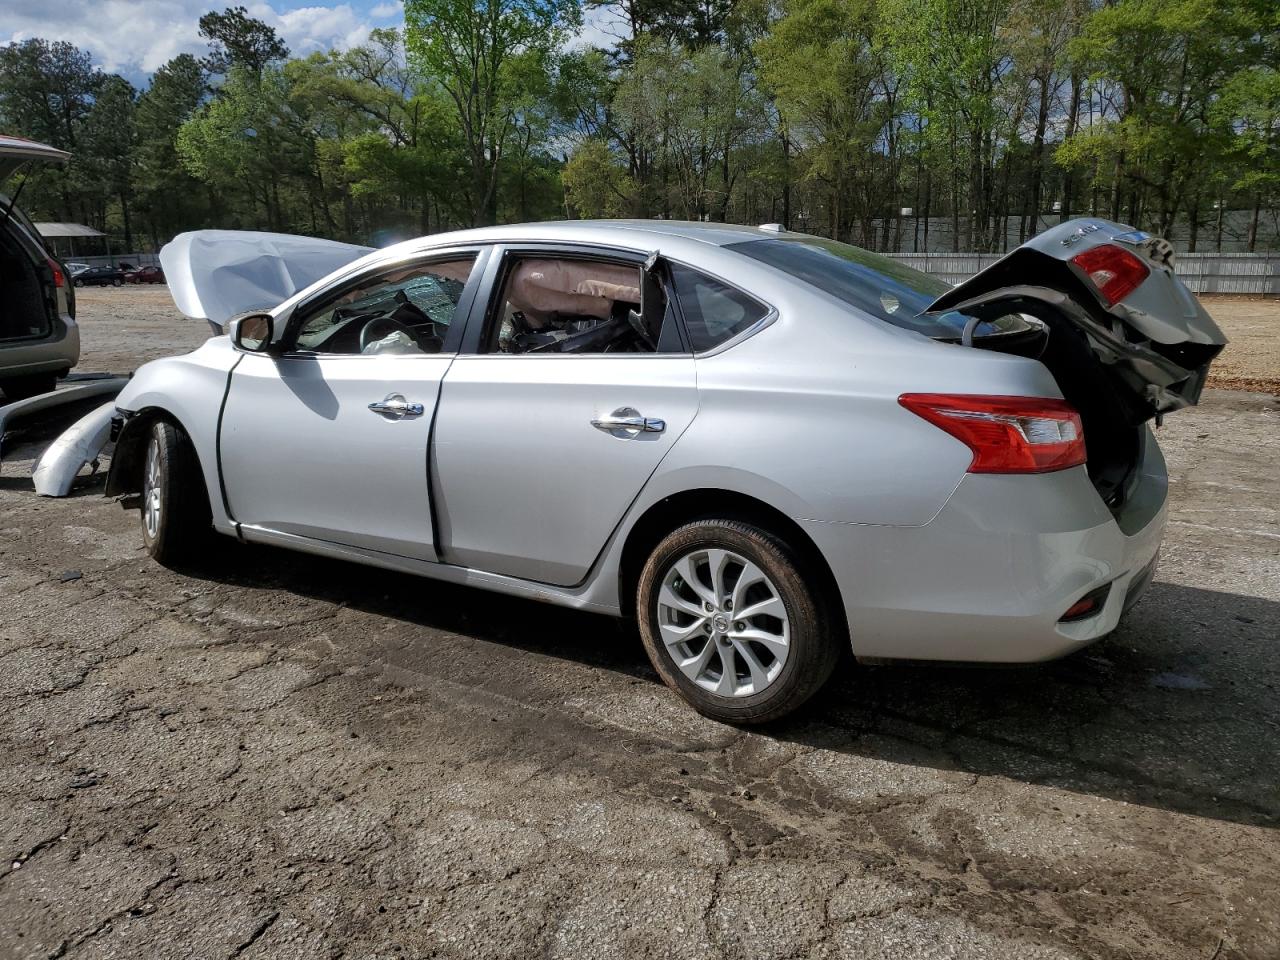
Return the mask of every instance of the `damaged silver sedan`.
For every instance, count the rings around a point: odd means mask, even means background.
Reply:
[[[663,222],[578,222],[503,227],[434,236],[357,257],[359,250],[323,254],[353,260],[276,304],[255,277],[288,277],[309,243],[268,250],[252,237],[182,238],[162,258],[183,311],[230,329],[191,354],[146,364],[119,396],[108,493],[140,505],[146,549],[166,565],[193,557],[209,531],[634,619],[658,674],[698,710],[728,722],[763,722],[798,708],[822,686],[847,644],[858,658],[1027,663],[1063,655],[1107,635],[1151,580],[1165,523],[1166,471],[1148,422],[1195,402],[1224,336],[1172,272],[1168,244],[1105,220],[1075,220],[1048,231],[957,288],[855,247],[777,229]]]

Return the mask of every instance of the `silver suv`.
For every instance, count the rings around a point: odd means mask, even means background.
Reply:
[[[68,270],[49,253],[33,223],[16,205],[18,190],[12,199],[0,193],[0,329],[0,405],[55,389],[57,378],[65,376],[78,361],[80,353],[80,334],[74,318],[75,309],[74,296]],[[26,164],[34,162],[66,162],[70,155],[64,151],[22,138],[0,135],[0,185]]]

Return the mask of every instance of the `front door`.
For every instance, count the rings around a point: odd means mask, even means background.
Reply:
[[[646,281],[639,262],[596,256],[559,256],[547,251],[506,251],[498,277],[501,288],[477,351],[457,357],[444,379],[433,447],[437,534],[445,562],[557,585],[581,582],[635,497],[694,417],[698,403],[693,358],[681,342],[672,311],[663,302],[641,305],[642,293],[660,300],[665,294]]]
[[[219,439],[222,478],[232,518],[250,527],[425,560],[437,560],[428,474],[428,444],[442,380],[453,359],[453,316],[470,290],[467,282],[476,254],[464,253],[359,277],[310,305],[303,305],[288,325],[281,355],[245,354],[232,373]]]

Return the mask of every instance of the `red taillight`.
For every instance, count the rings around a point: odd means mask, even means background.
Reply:
[[[65,277],[58,263],[50,257],[45,258],[52,273],[55,288],[62,288],[65,284]]]
[[[1000,396],[926,394],[905,394],[899,397],[900,404],[965,443],[974,452],[968,473],[1037,473],[1054,471],[1082,464],[1087,460],[1081,417],[1069,404],[1059,399]]]
[[[1149,268],[1134,254],[1118,246],[1105,244],[1087,250],[1072,258],[1072,262],[1083,270],[1108,306],[1118,303],[1139,286],[1149,276]]]

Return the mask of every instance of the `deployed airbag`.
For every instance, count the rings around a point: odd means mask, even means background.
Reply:
[[[609,317],[614,302],[641,303],[639,268],[622,265],[570,260],[528,259],[519,262],[513,271],[507,289],[508,301],[512,309],[520,311],[528,319],[540,324],[556,314]]]

